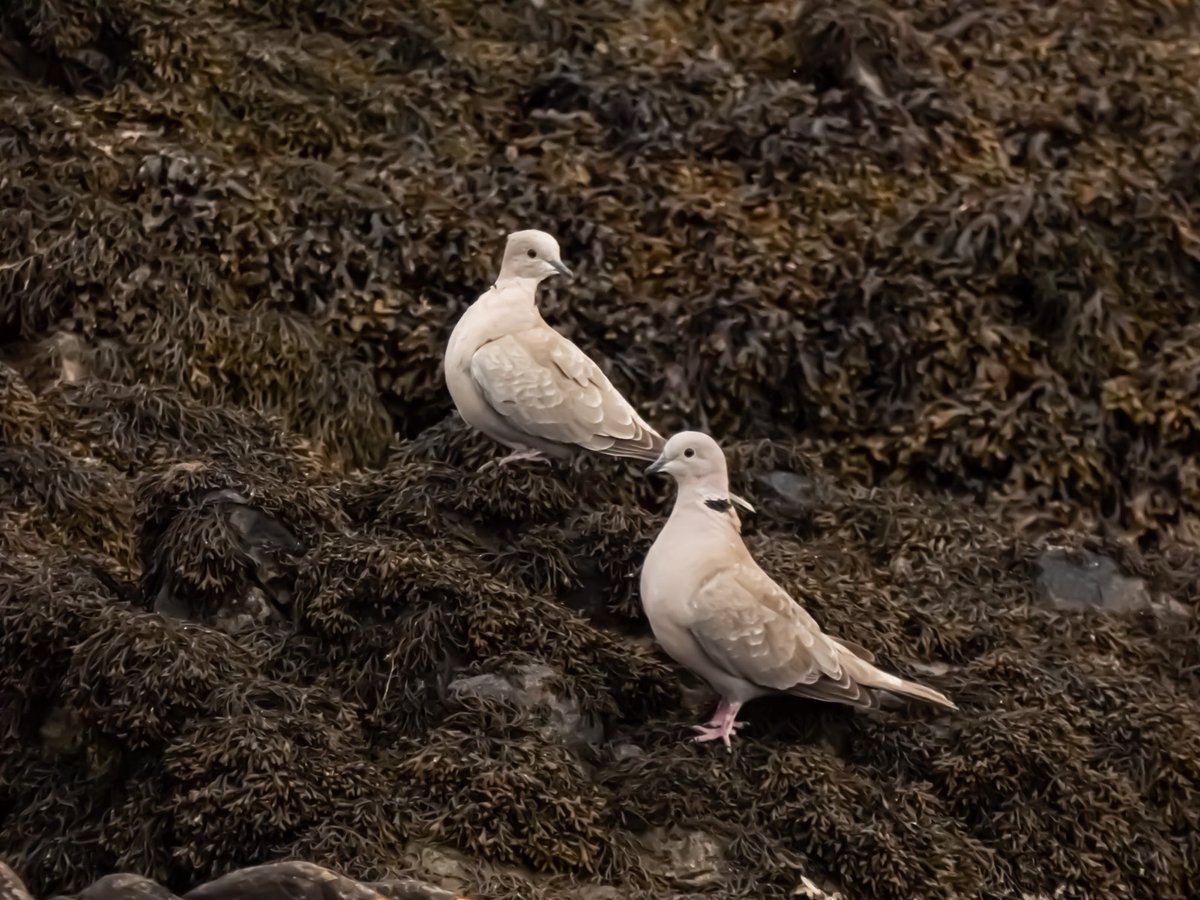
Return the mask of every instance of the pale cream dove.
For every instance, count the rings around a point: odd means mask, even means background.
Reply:
[[[729,493],[726,459],[720,447],[710,436],[696,432],[683,432],[671,437],[659,458],[645,471],[670,474],[677,481],[677,496],[671,515],[646,556],[639,581],[642,603],[656,639],[670,656],[706,680],[721,697],[716,711],[708,724],[695,726],[698,742],[720,738],[729,748],[731,735],[743,724],[735,718],[742,704],[769,693],[784,693],[867,708],[878,706],[882,695],[897,695],[924,700],[950,709],[958,707],[936,690],[892,676],[872,665],[874,656],[858,645],[824,634],[812,616],[758,566],[743,542]]]
[[[552,235],[534,229],[510,233],[496,282],[469,307],[451,333],[444,360],[444,377],[455,406],[466,423],[511,449],[508,455],[484,464],[481,469],[520,460],[543,460],[547,457],[567,458],[580,450],[649,461],[657,458],[666,443],[663,437],[641,418],[590,357],[544,322],[536,305],[536,290],[541,281],[556,274],[572,275],[560,257],[559,244]],[[733,501],[752,511],[750,504],[735,496]]]

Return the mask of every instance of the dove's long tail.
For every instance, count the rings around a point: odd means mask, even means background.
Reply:
[[[959,709],[949,698],[935,689],[891,675],[869,664],[864,663],[856,667],[864,671],[853,672],[854,680],[863,686],[898,696],[917,699],[953,710]]]

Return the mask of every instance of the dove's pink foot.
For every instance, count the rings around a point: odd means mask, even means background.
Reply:
[[[731,751],[731,738],[738,728],[747,723],[737,721],[736,716],[742,704],[722,697],[714,714],[707,724],[692,726],[699,733],[693,740],[699,742],[721,739],[727,749]]]
[[[541,451],[533,449],[525,449],[511,452],[504,457],[490,460],[482,464],[476,472],[481,473],[493,467],[499,468],[513,462],[524,461],[549,462],[548,458]]]

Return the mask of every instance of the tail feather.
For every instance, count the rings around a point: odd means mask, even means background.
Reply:
[[[737,495],[730,493],[730,499],[736,504],[752,514],[756,512],[755,508],[747,501]]]
[[[915,682],[905,680],[888,674],[876,669],[878,674],[875,678],[861,682],[865,685],[897,696],[921,700],[948,709],[957,711],[958,707],[947,697],[937,690]]]
[[[957,706],[947,697],[939,691],[921,684],[903,679],[881,670],[860,656],[852,655],[855,645],[848,646],[844,655],[839,654],[844,669],[851,679],[864,688],[890,695],[894,699],[903,698],[916,699],[937,705],[950,710],[958,710]]]
[[[630,458],[650,462],[655,461],[660,455],[667,441],[649,426],[645,426],[643,430],[633,438],[615,440],[608,448],[598,451],[604,454],[615,457]]]
[[[957,712],[958,707],[947,697],[934,689],[893,676],[873,666],[860,657],[851,655],[848,648],[845,655],[840,657],[842,664],[842,676],[839,681],[825,676],[811,683],[797,684],[787,689],[786,693],[807,698],[843,704],[864,709],[878,709],[888,701],[896,702],[906,698],[922,700]]]
[[[828,636],[843,648],[869,663],[874,663],[876,657],[874,653],[857,643],[844,638]]]

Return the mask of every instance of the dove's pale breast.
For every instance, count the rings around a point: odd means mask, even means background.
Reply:
[[[487,291],[467,309],[454,328],[448,343],[443,362],[445,382],[457,410],[467,423],[497,441],[513,449],[530,448],[553,454],[562,453],[555,445],[523,433],[495,411],[472,375],[471,364],[481,347],[517,330],[527,329],[540,321],[532,300],[532,286],[516,284]]]
[[[641,573],[640,590],[643,607],[655,638],[671,657],[703,678],[724,696],[747,700],[768,692],[716,664],[696,640],[693,631],[700,613],[695,602],[703,587],[712,580],[732,554],[740,552],[740,538],[734,528],[716,513],[704,509],[689,510],[677,504],[670,518],[647,554]]]

